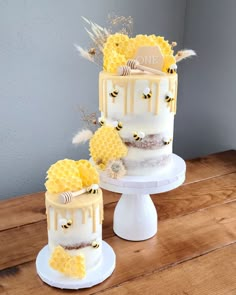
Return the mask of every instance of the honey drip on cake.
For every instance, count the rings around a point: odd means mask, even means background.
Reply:
[[[158,85],[156,85],[156,92],[155,107],[155,115],[158,115],[159,111],[159,95],[160,89],[159,91],[160,85],[160,81]]]
[[[152,112],[157,116],[159,112],[160,88],[160,83],[162,79],[168,79],[169,86],[169,90],[173,93],[175,99],[171,102],[170,107],[170,112],[176,114],[177,92],[177,76],[175,75],[172,76],[168,75],[165,77],[161,76],[146,76],[148,77],[142,75],[138,76],[129,76],[129,78],[120,76],[114,76],[101,73],[99,80],[99,96],[100,110],[105,118],[107,117],[108,107],[108,90],[107,92],[108,81],[111,81],[112,89],[114,89],[118,86],[123,89],[123,96],[117,99],[123,99],[123,115],[130,114],[134,113],[135,107],[135,102],[138,98],[134,96],[135,85],[137,80],[145,80],[149,81],[149,87],[153,94],[151,98],[147,100],[147,106],[148,112]],[[112,97],[112,103],[116,104],[116,98]]]
[[[50,205],[49,202],[46,202],[47,222],[48,230],[50,230],[52,225],[51,222],[51,216],[52,214],[53,222],[53,227],[56,232],[58,229],[58,222],[60,217],[71,219],[74,221],[73,224],[77,223],[75,217],[76,211],[80,210],[82,214],[82,224],[86,224],[88,221],[88,217],[92,219],[92,232],[96,232],[97,228],[96,227],[97,221],[96,214],[97,216],[96,211],[98,212],[99,216],[99,224],[103,224],[102,223],[104,216],[103,209],[103,205],[101,201],[98,201],[98,202],[82,208],[63,208]]]

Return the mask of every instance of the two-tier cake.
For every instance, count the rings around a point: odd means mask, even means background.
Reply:
[[[90,154],[93,161],[98,168],[107,172],[110,177],[117,178],[125,175],[159,175],[171,167],[171,162],[173,149],[174,127],[174,119],[177,108],[177,90],[178,86],[177,63],[181,60],[196,54],[191,50],[184,50],[174,53],[174,47],[178,44],[165,40],[163,36],[149,35],[138,35],[132,38],[125,32],[112,33],[89,21],[91,28],[90,36],[93,41],[92,47],[87,51],[77,46],[82,56],[96,63],[99,56],[103,58],[103,69],[99,76],[99,109],[101,113],[99,120],[101,127],[93,134],[88,132],[88,139],[90,139]],[[73,143],[77,144],[84,141],[85,130],[78,133],[73,139]]]

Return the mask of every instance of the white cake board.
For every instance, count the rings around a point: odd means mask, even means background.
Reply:
[[[153,202],[149,194],[154,194],[161,193],[172,190],[180,186],[185,181],[186,165],[184,160],[175,154],[172,154],[172,166],[165,172],[161,175],[155,176],[125,176],[119,179],[114,179],[110,178],[104,173],[100,173],[100,185],[102,188],[113,192],[122,193],[121,197],[115,209],[113,230],[118,236],[124,239],[134,241],[140,241],[148,239],[152,237],[157,233],[158,227],[158,221],[157,212]]]
[[[103,241],[102,242],[102,260],[99,266],[92,270],[87,272],[86,278],[82,279],[78,279],[67,277],[60,273],[52,269],[49,265],[50,253],[48,245],[45,246],[39,253],[36,259],[36,269],[39,276],[44,282],[53,287],[64,289],[77,289],[88,288],[98,284],[102,282],[106,279],[111,275],[115,268],[116,261],[116,257],[114,252],[110,245]]]

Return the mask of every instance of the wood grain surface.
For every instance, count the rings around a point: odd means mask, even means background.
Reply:
[[[202,294],[227,295],[236,294],[236,151],[228,151],[201,158],[187,161],[187,175],[185,184],[175,190],[165,193],[151,196],[159,214],[159,227],[158,234],[151,239],[141,242],[132,242],[123,240],[114,235],[112,228],[112,222],[114,209],[119,198],[119,194],[104,191],[105,217],[103,229],[103,237],[113,248],[117,257],[117,264],[113,275],[101,284],[89,289],[79,290],[81,294],[124,294],[191,295]],[[45,216],[44,193],[42,192],[7,200],[1,202],[0,227],[0,294],[75,294],[75,292],[56,289],[48,286],[41,281],[35,272],[35,259],[39,251],[47,242],[46,221]]]

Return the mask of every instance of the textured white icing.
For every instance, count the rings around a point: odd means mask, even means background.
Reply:
[[[174,118],[175,112],[171,111],[171,105],[167,103],[165,99],[170,92],[176,101],[177,85],[177,74],[173,75],[160,76],[150,75],[139,75],[128,77],[122,77],[124,80],[111,75],[100,76],[100,79],[106,80],[104,84],[100,82],[100,91],[105,97],[101,110],[102,116],[106,118],[107,122],[112,121],[118,121],[122,122],[123,126],[119,133],[124,142],[128,140],[130,142],[135,141],[132,134],[136,133],[141,134],[142,131],[145,135],[145,139],[149,135],[156,135],[160,138],[163,138],[163,146],[160,144],[153,149],[148,149],[132,147],[132,144],[128,146],[128,155],[124,158],[126,163],[126,167],[129,175],[144,175],[155,174],[163,170],[164,167],[169,165],[171,161],[163,161],[164,158],[172,153],[172,141],[168,144],[164,146],[164,139],[169,138],[173,139],[174,125]],[[129,163],[135,161],[143,164],[145,160],[156,164],[156,167],[150,166],[152,170],[144,169],[139,165],[135,168],[130,169]],[[109,95],[114,89],[118,90],[118,95],[114,99]],[[151,98],[144,99],[142,94],[147,94],[149,88],[152,93]],[[125,103],[126,105],[126,114],[125,111]]]
[[[100,247],[96,249],[91,246],[88,246],[80,249],[72,250],[65,250],[71,255],[78,255],[81,253],[85,254],[86,270],[89,270],[98,266],[101,259],[102,245],[102,224],[100,224],[99,215],[99,209],[97,206],[95,219],[96,225],[96,232],[93,232],[93,223],[91,217],[87,216],[86,223],[83,224],[82,219],[83,218],[81,209],[75,209],[72,217],[68,211],[66,214],[66,216],[59,213],[57,217],[58,221],[58,226],[56,231],[54,228],[54,208],[50,206],[49,210],[50,222],[50,228],[48,231],[48,243],[51,253],[57,245],[67,246],[71,246],[76,245],[83,243],[89,243],[95,240],[99,242]],[[67,229],[63,229],[60,225],[60,219],[73,219],[73,224]]]

